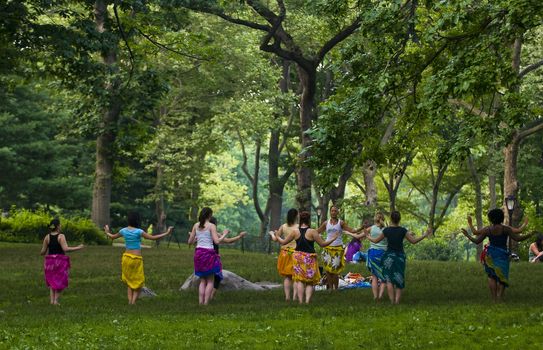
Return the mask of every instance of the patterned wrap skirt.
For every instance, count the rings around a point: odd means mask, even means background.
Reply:
[[[122,260],[122,275],[121,280],[126,283],[128,287],[135,290],[143,287],[145,282],[143,262],[142,256],[132,254],[128,253],[123,253]]]
[[[406,258],[405,253],[401,252],[391,251],[388,250],[383,253],[382,260],[382,268],[384,281],[391,283],[399,289],[403,289],[405,286],[405,276]]]
[[[277,269],[279,274],[284,277],[292,277],[293,273],[293,258],[294,248],[290,247],[283,246],[281,247],[277,263]]]
[[[371,248],[368,251],[367,256],[366,265],[369,271],[381,281],[384,281],[383,273],[382,260],[383,255],[386,250]]]
[[[329,246],[324,248],[322,254],[324,269],[327,273],[336,274],[340,274],[342,271],[345,265],[344,248],[341,246]]]
[[[361,248],[361,244],[360,240],[353,238],[349,244],[346,251],[345,256],[346,263],[347,262],[351,262],[353,259],[353,255],[357,253],[360,249]]]
[[[55,254],[51,255],[46,255],[44,262],[44,270],[45,280],[48,287],[56,291],[61,291],[68,287],[69,277],[70,263],[70,259],[68,256],[59,254]]]
[[[295,251],[293,254],[293,259],[294,263],[293,270],[293,280],[314,286],[318,284],[321,278],[320,271],[319,272],[317,253],[310,253]]]
[[[509,280],[508,282],[509,272],[509,253],[507,250],[493,246],[494,245],[488,245],[484,259],[484,265],[485,271],[489,277],[494,279],[505,286],[509,286]]]
[[[205,277],[213,275],[216,279],[221,280],[223,279],[222,270],[222,264],[219,256],[214,249],[202,248],[196,248],[194,256],[194,272],[196,276],[201,277]]]

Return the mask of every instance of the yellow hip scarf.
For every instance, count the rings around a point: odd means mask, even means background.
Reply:
[[[291,277],[293,274],[293,258],[294,248],[290,247],[281,247],[277,263],[277,269],[280,275],[284,277]]]
[[[324,266],[324,270],[329,273],[334,274],[340,274],[345,266],[345,261],[344,250],[342,246],[328,246],[323,249],[322,255]]]
[[[142,256],[140,256],[128,253],[123,253],[122,260],[122,281],[127,284],[128,287],[132,289],[139,289],[143,287],[145,280],[143,266],[143,260]]]

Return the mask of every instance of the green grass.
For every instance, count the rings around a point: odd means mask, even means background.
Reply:
[[[511,285],[504,304],[494,305],[489,301],[485,277],[479,264],[472,262],[437,262],[409,261],[405,294],[401,305],[394,307],[385,302],[379,305],[373,303],[370,289],[329,292],[316,292],[312,305],[287,304],[283,300],[282,290],[262,292],[220,292],[213,304],[206,307],[198,306],[196,291],[178,292],[179,286],[192,271],[192,251],[187,248],[144,249],[146,284],[158,294],[157,298],[141,299],[136,306],[127,306],[125,286],[120,282],[120,264],[121,248],[93,246],[71,254],[72,262],[70,286],[63,294],[60,307],[49,306],[48,292],[43,279],[42,262],[38,245],[0,243],[0,348],[18,349],[35,348],[95,349],[222,348],[305,348],[332,349],[338,348],[401,349],[448,348],[453,349],[523,349],[540,345],[543,317],[541,302],[541,287],[543,283],[543,266],[524,263],[513,264],[511,270]],[[276,259],[272,256],[223,249],[222,254],[224,267],[252,281],[280,281],[275,269]],[[346,271],[367,273],[364,267],[348,265]]]

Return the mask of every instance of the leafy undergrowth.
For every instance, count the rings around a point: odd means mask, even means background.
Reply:
[[[543,325],[543,309],[540,302],[540,287],[543,283],[543,266],[524,263],[513,264],[511,271],[511,288],[507,290],[507,301],[499,306],[490,303],[481,266],[477,263],[409,261],[406,288],[401,305],[394,307],[385,302],[375,305],[369,289],[328,292],[316,292],[311,306],[284,302],[281,289],[264,292],[219,292],[213,304],[206,307],[198,307],[196,291],[179,292],[179,286],[192,271],[192,251],[186,248],[144,249],[146,285],[157,293],[158,297],[142,299],[134,306],[126,305],[126,289],[120,281],[120,248],[94,246],[71,254],[72,262],[70,286],[63,294],[59,308],[48,305],[48,292],[43,279],[42,262],[38,245],[1,243],[0,248],[0,336],[0,348],[20,349],[27,348],[149,349],[168,348],[307,348],[330,349],[340,348],[415,349],[438,348],[464,349],[525,348],[541,345],[540,336]],[[275,269],[276,259],[272,256],[223,249],[223,266],[250,280],[280,282]],[[362,265],[348,265],[346,271],[368,273]]]

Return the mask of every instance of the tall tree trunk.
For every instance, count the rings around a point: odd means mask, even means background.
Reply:
[[[365,191],[366,199],[365,205],[369,207],[377,207],[378,197],[377,187],[375,181],[375,177],[377,173],[377,164],[373,160],[369,160],[363,165],[362,169],[364,178]]]
[[[496,176],[494,173],[490,173],[488,177],[489,185],[489,210],[494,209],[495,209],[497,204],[496,195]]]
[[[121,109],[121,105],[117,95],[119,87],[119,82],[115,80],[105,86],[109,100],[106,109],[103,111],[101,123],[101,132],[98,136],[96,142],[96,155],[95,178],[93,189],[93,196],[91,217],[93,222],[99,227],[109,224],[110,218],[111,189],[112,185],[113,161],[112,151],[116,136],[115,131],[115,126],[119,117]],[[99,33],[105,33],[108,19],[107,2],[102,0],[96,0],[94,9],[96,28]],[[115,47],[102,52],[102,59],[105,64],[109,66],[115,65],[117,60]]]
[[[468,160],[468,167],[470,171],[475,190],[475,196],[476,210],[475,212],[477,227],[478,230],[483,227],[483,221],[482,194],[482,190],[481,183],[478,172],[476,168],[473,160],[473,156],[469,153]],[[477,244],[477,256],[480,256],[482,249],[482,243]]]
[[[297,200],[299,209],[305,211],[311,211],[311,190],[312,172],[305,162],[310,157],[309,148],[311,144],[311,139],[306,132],[312,127],[312,122],[316,117],[315,93],[316,91],[316,69],[306,70],[297,64],[297,70],[302,90],[300,98],[300,120],[301,134],[300,134],[302,150],[297,169],[298,189]]]
[[[504,197],[513,196],[517,199],[511,222],[509,219],[509,214],[507,208],[505,208],[505,223],[511,226],[517,226],[520,221],[520,218],[522,214],[522,210],[519,204],[519,190],[517,174],[517,164],[520,141],[516,135],[511,142],[504,148]],[[509,249],[514,252],[517,252],[518,248],[518,244],[513,240],[509,240]]]

